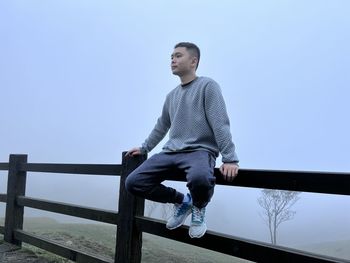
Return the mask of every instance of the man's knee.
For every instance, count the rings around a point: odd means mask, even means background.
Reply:
[[[127,191],[133,194],[135,193],[136,183],[135,177],[132,172],[131,174],[129,174],[125,181],[125,187]]]
[[[202,189],[209,189],[215,186],[215,177],[211,174],[206,174],[200,171],[196,172],[197,173],[192,174],[188,181],[188,186],[191,190],[191,188]]]
[[[125,183],[125,187],[127,191],[134,195],[141,196],[143,197],[146,194],[155,186],[148,181],[146,180],[144,175],[139,173],[136,170],[127,176]]]

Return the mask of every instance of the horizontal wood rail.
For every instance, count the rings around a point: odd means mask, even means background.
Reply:
[[[116,225],[118,220],[118,213],[110,210],[105,210],[88,207],[73,205],[67,203],[59,202],[54,202],[46,200],[40,199],[31,198],[23,196],[17,196],[17,204],[20,206],[28,207],[42,210],[62,214],[92,220]]]
[[[0,194],[0,202],[5,202],[6,204],[7,200],[7,195],[5,194]]]
[[[9,169],[9,165],[10,164],[6,163],[1,162],[0,165],[0,171],[3,170],[7,171]]]
[[[57,173],[81,174],[100,175],[114,175],[112,176],[120,175],[122,169],[122,165],[100,164],[54,164],[32,163],[25,163],[20,165],[19,170],[29,172],[34,172]]]
[[[233,182],[228,182],[223,179],[218,168],[216,168],[214,173],[216,177],[216,184],[219,185],[234,186],[251,188],[274,189],[293,191],[329,194],[350,195],[350,173],[320,172],[293,171],[273,170],[263,170],[241,169],[239,170],[239,174]],[[173,181],[181,181],[185,182],[185,175],[179,173],[179,179]]]
[[[223,234],[212,231],[207,231],[203,237],[199,239],[193,239],[188,236],[188,226],[182,226],[176,231],[170,231],[164,227],[165,222],[156,219],[145,217],[136,217],[136,226],[143,232],[185,243],[226,254],[236,257],[259,262],[271,262],[272,257],[275,262],[302,262],[306,263],[345,262],[339,259],[330,257],[322,256],[294,249],[271,245],[266,243],[246,239]]]
[[[0,194],[0,202],[6,202],[6,210],[5,227],[0,226],[0,233],[4,235],[5,241],[18,245],[25,242],[54,253],[74,261],[88,263],[92,262],[105,263],[117,262],[122,263],[141,263],[142,236],[143,232],[155,235],[252,261],[261,262],[288,262],[303,263],[350,262],[349,260],[327,257],[292,249],[209,231],[201,239],[191,239],[188,235],[188,226],[183,226],[176,230],[170,231],[166,229],[164,221],[144,217],[144,200],[133,196],[126,191],[124,184],[127,175],[145,160],[148,156],[128,157],[123,153],[122,164],[65,164],[27,163],[27,155],[10,155],[10,163],[0,163],[0,170],[8,170],[8,186],[6,194]],[[117,237],[115,259],[112,261],[101,256],[93,255],[67,247],[63,245],[27,232],[23,231],[23,213],[24,207],[32,208],[117,225]],[[119,212],[29,197],[25,196],[25,189],[27,172],[79,174],[96,175],[120,176],[119,205]],[[230,187],[235,186],[252,188],[271,189],[341,195],[350,195],[350,173],[341,173],[267,170],[240,169],[239,174],[235,180],[231,183],[224,181],[218,169],[215,168],[216,184]],[[185,181],[185,174],[178,173],[178,181]]]

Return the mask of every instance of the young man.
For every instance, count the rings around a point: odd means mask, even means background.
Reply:
[[[174,203],[173,214],[165,226],[169,229],[174,229],[182,225],[188,216],[192,213],[189,235],[193,238],[201,238],[207,230],[205,219],[205,208],[213,195],[215,182],[214,171],[216,157],[221,153],[223,163],[220,170],[225,180],[232,181],[238,173],[238,160],[230,131],[229,120],[219,85],[211,79],[206,77],[196,77],[196,71],[200,58],[200,50],[194,43],[182,42],[176,45],[171,56],[171,68],[173,74],[179,76],[181,83],[167,95],[161,115],[152,131],[141,147],[137,147],[128,151],[126,155],[133,156],[149,152],[160,142],[169,130],[169,139],[160,153],[153,155],[128,176],[126,180],[126,188],[130,193],[153,201],[165,203]],[[184,173],[185,174],[189,191],[186,195],[162,184],[163,180],[171,180]]]

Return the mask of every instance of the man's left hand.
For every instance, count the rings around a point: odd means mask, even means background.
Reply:
[[[223,163],[220,168],[220,172],[222,173],[224,180],[229,181],[227,182],[232,182],[237,175],[238,173],[239,168],[238,164],[234,163]]]

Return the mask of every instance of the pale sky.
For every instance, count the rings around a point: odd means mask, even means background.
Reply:
[[[220,84],[231,121],[231,130],[242,168],[349,172],[350,125],[348,121],[350,88],[350,0],[237,1],[155,1],[133,1],[3,0],[0,4],[0,85],[1,93],[0,116],[0,162],[6,162],[10,153],[28,153],[30,162],[81,163],[120,163],[122,151],[141,144],[151,131],[160,113],[166,95],[180,82],[170,71],[170,55],[176,43],[182,41],[194,42],[200,47],[202,55],[197,75],[211,77]],[[45,198],[113,208],[118,180],[114,178],[33,174],[29,179],[28,194]],[[314,234],[326,228],[343,226],[350,218],[344,207],[350,205],[350,197],[303,194],[295,207],[297,213],[294,220],[286,223],[281,231],[281,240],[286,243],[303,243],[305,236],[303,225],[314,221]],[[267,241],[267,230],[258,215],[259,208],[256,201],[260,191],[237,188],[217,187],[216,193],[208,210],[221,211],[223,220],[233,224],[231,233]],[[341,233],[331,228],[335,234],[326,234],[309,241],[350,239],[350,230]],[[219,229],[215,213],[208,211],[208,227]],[[0,191],[6,191],[5,175],[0,177]],[[106,196],[106,200],[92,200],[91,195],[100,196],[102,191]],[[84,189],[76,195],[61,194],[73,192],[78,187]],[[160,151],[163,141],[151,154]],[[331,220],[339,222],[336,226],[330,224]]]

